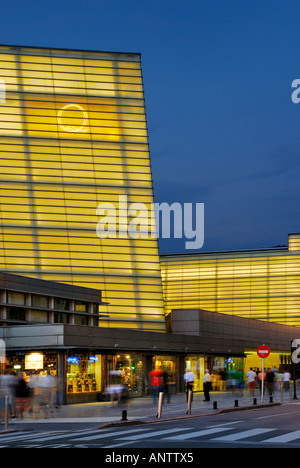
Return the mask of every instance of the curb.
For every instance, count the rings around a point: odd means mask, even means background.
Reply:
[[[241,407],[237,407],[219,410],[221,411],[218,413],[226,413],[234,411],[240,411],[254,409],[259,409],[268,407],[281,406],[281,403],[271,403],[267,404],[260,404],[249,406]]]
[[[162,422],[166,422],[170,421],[203,417],[219,415],[219,414],[232,412],[239,411],[256,410],[257,409],[281,406],[281,403],[270,403],[268,404],[261,404],[249,406],[235,407],[222,409],[218,411],[213,413],[209,413],[193,415],[181,416],[170,418],[161,418],[153,420],[145,421],[139,420],[123,421],[108,423],[100,426],[95,429],[101,429],[111,427],[118,427],[127,425],[150,424]]]

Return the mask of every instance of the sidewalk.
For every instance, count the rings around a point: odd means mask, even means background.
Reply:
[[[45,419],[42,414],[35,418],[25,412],[24,419],[10,419],[8,425],[9,430],[14,429],[20,430],[25,427],[27,429],[36,424],[52,424],[81,423],[96,423],[99,427],[110,424],[127,424],[152,422],[156,422],[166,420],[217,414],[221,412],[236,411],[248,409],[255,409],[264,406],[270,407],[276,405],[298,401],[293,398],[293,392],[285,391],[282,395],[277,390],[270,401],[270,396],[266,393],[262,402],[259,392],[256,391],[254,397],[249,396],[249,392],[245,390],[242,395],[236,394],[229,392],[211,392],[211,398],[209,402],[203,402],[203,393],[194,393],[190,414],[187,413],[188,407],[185,394],[180,394],[172,395],[170,403],[164,402],[161,407],[161,412],[159,416],[159,410],[158,401],[154,404],[152,397],[136,398],[131,399],[128,405],[117,406],[117,403],[112,404],[109,402],[89,403],[63,406],[59,410],[55,410],[55,413],[49,414],[49,418]],[[4,422],[0,422],[0,431],[3,431],[5,426]],[[300,401],[300,390],[297,395]]]

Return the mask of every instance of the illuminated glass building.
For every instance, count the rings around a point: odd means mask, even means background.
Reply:
[[[252,363],[250,355],[265,336],[274,352],[275,365],[287,364],[289,358],[290,338],[299,338],[297,328],[300,324],[300,235],[289,235],[289,247],[233,252],[200,253],[158,256],[157,239],[146,231],[153,226],[153,193],[140,55],[120,53],[0,46],[0,271],[3,276],[0,291],[0,337],[6,341],[9,365],[30,370],[33,364],[31,355],[36,353],[41,366],[50,366],[64,381],[65,400],[78,402],[80,397],[93,398],[107,387],[112,369],[125,369],[133,392],[137,395],[148,394],[147,377],[152,366],[165,366],[170,374],[174,391],[184,389],[183,376],[185,367],[197,370],[197,389],[201,389],[204,369],[224,365],[242,365],[247,351],[247,362]],[[103,224],[104,206],[116,207],[116,231],[113,230],[108,217],[104,235],[99,236],[99,221]],[[95,382],[70,382],[83,369],[95,378]],[[136,236],[128,235],[128,226],[136,226]]]
[[[300,234],[289,234],[288,247],[277,247],[268,249],[222,252],[201,253],[177,255],[165,255],[161,257],[161,262],[163,286],[166,314],[175,309],[198,309],[277,323],[292,326],[300,326]]]
[[[102,326],[159,331],[165,331],[165,323],[157,239],[135,239],[118,232],[115,237],[99,238],[95,230],[99,221],[98,204],[110,202],[118,209],[120,197],[126,198],[128,204],[143,202],[150,208],[153,196],[140,55],[38,48],[0,46],[0,196],[1,200],[0,221],[0,245],[1,251],[0,270],[40,279],[57,281],[100,290],[107,305],[101,307]],[[121,212],[117,211],[118,220],[122,221]]]

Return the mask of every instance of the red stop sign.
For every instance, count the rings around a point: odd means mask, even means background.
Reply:
[[[270,349],[269,347],[265,345],[262,345],[257,348],[257,353],[259,357],[264,358],[268,357],[270,353]]]

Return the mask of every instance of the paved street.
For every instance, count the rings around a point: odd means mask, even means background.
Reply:
[[[249,394],[246,390],[243,394],[233,394],[230,392],[212,392],[210,396],[210,402],[203,402],[203,393],[195,393],[192,400],[190,415],[187,414],[188,408],[185,394],[180,394],[172,395],[170,403],[164,402],[161,408],[161,414],[158,418],[158,402],[154,403],[152,397],[136,398],[132,398],[128,405],[119,406],[115,403],[105,402],[68,405],[62,407],[54,413],[49,415],[49,419],[45,419],[42,413],[35,418],[25,412],[23,420],[13,419],[9,421],[9,429],[25,429],[32,428],[32,425],[38,426],[42,424],[48,426],[49,424],[58,426],[70,423],[85,424],[85,423],[102,425],[120,422],[123,416],[123,412],[126,411],[127,422],[132,422],[138,420],[145,422],[167,419],[193,417],[201,415],[212,414],[233,409],[237,410],[254,406],[254,399],[255,397],[257,405],[270,405],[270,397],[265,393],[263,403],[257,390],[253,398]],[[278,391],[273,394],[273,404],[287,403],[293,400],[293,392],[286,391],[281,395]],[[300,388],[297,394],[300,400]]]
[[[12,431],[0,434],[0,448],[99,448],[104,449],[102,455],[130,453],[132,454],[147,455],[146,449],[151,449],[151,453],[170,453],[185,454],[187,450],[194,458],[198,456],[198,448],[244,448],[248,447],[283,448],[300,448],[300,403],[292,402],[280,406],[260,407],[254,410],[228,412],[192,418],[165,420],[158,423],[110,425],[98,427],[92,424],[88,427],[81,429],[72,424],[63,429],[58,426],[54,429],[50,429],[44,425],[39,427],[33,425],[31,430]]]
[[[146,454],[145,449],[156,449],[165,454],[166,448],[185,453],[183,449],[192,448],[196,457],[198,448],[204,447],[245,446],[266,446],[300,447],[300,423],[291,423],[291,419],[297,421],[296,414],[300,414],[300,402],[289,392],[285,392],[282,401],[279,393],[274,395],[273,401],[266,395],[262,404],[259,395],[255,395],[256,403],[246,392],[243,396],[226,393],[211,393],[211,402],[203,402],[203,394],[195,394],[191,409],[191,414],[187,414],[187,404],[185,394],[174,395],[169,404],[163,403],[161,417],[157,416],[158,405],[153,403],[152,398],[133,399],[128,407],[112,405],[108,402],[66,406],[57,411],[48,419],[41,417],[33,420],[28,413],[23,420],[14,419],[9,421],[7,429],[2,422],[0,429],[0,448],[88,448],[92,447],[105,449],[105,454],[113,450],[117,453],[124,453],[131,449],[143,449],[142,453]]]

